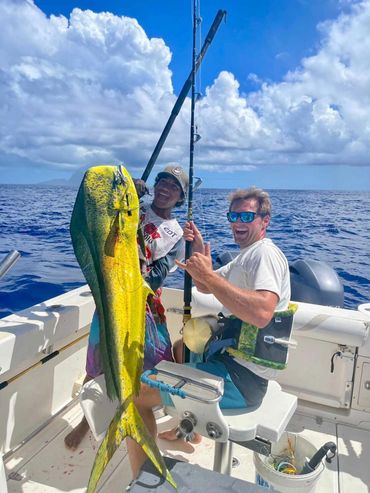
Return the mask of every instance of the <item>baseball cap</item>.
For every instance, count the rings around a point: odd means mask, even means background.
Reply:
[[[179,184],[185,197],[186,197],[188,189],[189,183],[188,175],[186,173],[182,167],[177,165],[172,165],[165,167],[163,171],[159,172],[157,176],[159,178],[163,178],[169,175],[170,176],[176,179],[176,180]]]

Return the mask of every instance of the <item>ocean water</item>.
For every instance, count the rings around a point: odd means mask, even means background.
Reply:
[[[15,248],[22,256],[15,265],[0,281],[0,318],[80,286],[85,282],[74,256],[69,234],[69,223],[77,189],[65,187],[12,185],[0,185],[0,259]],[[272,190],[270,193],[273,205],[273,216],[268,234],[284,252],[290,262],[299,259],[312,259],[326,262],[337,272],[344,286],[345,296],[345,307],[356,309],[360,303],[370,302],[370,230],[368,224],[370,213],[370,192]],[[206,240],[210,241],[214,258],[223,251],[236,250],[225,214],[228,205],[227,198],[228,190],[200,189],[194,195],[194,219],[204,234]],[[178,270],[167,278],[166,286],[183,287],[183,274]],[[178,209],[176,213],[181,224],[186,220],[186,209]]]

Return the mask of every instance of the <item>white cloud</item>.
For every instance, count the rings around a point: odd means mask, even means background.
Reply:
[[[158,130],[163,125],[172,106],[174,98],[169,63],[172,55],[161,39],[149,39],[136,20],[107,13],[96,13],[74,9],[68,21],[65,17],[47,17],[32,2],[4,0],[0,5],[0,15],[5,28],[0,34],[1,75],[0,118],[3,123],[0,141],[0,150],[3,155],[14,155],[36,162],[63,168],[104,161],[120,160],[137,148],[136,163],[142,158],[147,160],[154,145]]]
[[[238,83],[232,74],[223,72],[207,92],[207,98],[202,102],[206,116],[203,123],[203,132],[207,136],[204,152],[212,153],[212,147],[221,145],[235,149],[233,163],[248,164],[331,164],[370,165],[370,40],[368,33],[370,22],[370,1],[354,6],[350,15],[342,15],[337,20],[319,25],[323,38],[320,48],[315,55],[302,60],[301,67],[287,74],[283,82],[272,84],[263,84],[261,90],[244,97],[238,92]],[[226,150],[217,157],[226,163],[230,162],[230,152]]]
[[[64,170],[90,164],[122,160],[141,169],[148,159],[175,101],[169,67],[171,52],[162,39],[149,38],[136,20],[111,14],[74,9],[69,18],[53,16],[49,18],[29,0],[2,0],[0,7],[2,26],[0,34],[0,166],[23,161]],[[370,22],[370,0],[353,5],[350,13],[320,25],[322,41],[316,54],[302,60],[300,67],[288,73],[283,81],[278,83],[263,83],[257,73],[248,76],[260,84],[260,89],[247,95],[241,94],[238,81],[233,74],[222,70],[198,105],[198,123],[202,139],[197,146],[197,160],[204,168],[222,171],[268,164],[334,164],[369,165],[370,143],[370,40],[368,33]],[[186,162],[188,150],[189,104],[187,100],[160,158],[164,161],[176,160]]]

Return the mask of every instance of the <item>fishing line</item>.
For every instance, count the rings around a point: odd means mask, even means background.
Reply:
[[[201,91],[202,89],[201,77],[201,73],[202,68],[200,67],[199,71],[195,75],[195,96],[196,94],[195,102],[196,110],[195,117],[196,115],[195,130],[195,143],[199,141],[201,137],[199,130],[199,126],[201,105],[198,104],[200,100],[202,95]],[[196,58],[198,59],[200,52],[200,48],[202,44],[202,18],[200,14],[201,9],[200,6],[200,0],[198,0],[197,5],[196,20],[197,24],[196,37],[197,35],[196,44]]]
[[[199,56],[199,49],[202,45],[202,23],[203,19],[200,15],[201,9],[200,4],[200,0],[198,0],[198,11],[197,18],[199,19],[198,36],[198,55],[196,56]],[[197,74],[196,75],[197,79],[196,80],[196,86],[199,90],[198,94],[197,101],[201,98],[202,94],[202,67],[200,67]]]
[[[203,199],[204,197],[202,189],[201,188],[197,191],[199,191],[199,197],[198,195],[199,200],[199,204],[197,204],[199,207],[199,218],[200,228],[202,232],[203,239],[206,241],[209,241],[209,237],[208,230],[209,230],[208,225],[206,221],[206,215],[204,209],[204,203]]]

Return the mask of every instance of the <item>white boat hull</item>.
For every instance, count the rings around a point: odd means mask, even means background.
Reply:
[[[86,346],[89,329],[94,310],[94,301],[85,286],[19,313],[0,320],[0,411],[2,418],[0,425],[0,451],[5,458],[8,489],[12,492],[84,491],[93,455],[93,437],[83,448],[88,464],[76,461],[75,478],[71,467],[67,468],[69,489],[53,485],[52,465],[68,464],[68,456],[74,462],[78,456],[64,448],[63,438],[70,425],[79,421],[81,414],[76,398],[85,372]],[[337,492],[340,484],[343,491],[368,492],[367,486],[370,482],[370,473],[367,466],[356,466],[357,448],[364,447],[361,456],[367,462],[370,430],[370,342],[368,336],[370,321],[369,313],[300,303],[294,324],[293,337],[298,343],[297,349],[290,351],[288,368],[281,372],[278,380],[285,390],[298,396],[299,406],[290,426],[296,431],[304,431],[318,447],[330,440],[337,441],[341,464],[347,467],[338,475],[336,470],[322,481],[326,488],[317,491]],[[182,323],[182,290],[164,289],[164,302],[168,310],[168,323],[173,339],[178,338]],[[201,315],[203,309],[212,310],[212,305],[195,301],[194,314]],[[191,454],[191,459],[211,467],[201,453]],[[37,489],[31,471],[31,465],[37,469]],[[128,465],[122,457],[125,465],[115,465],[119,471],[128,470]],[[110,468],[111,479],[107,478],[103,491],[113,479],[114,474]],[[250,451],[244,450],[239,455],[251,458]],[[57,451],[45,451],[51,442]],[[253,473],[248,473],[244,478],[253,480]],[[208,451],[213,445],[206,440]],[[37,457],[35,446],[41,455]],[[126,484],[130,479],[126,472]]]

